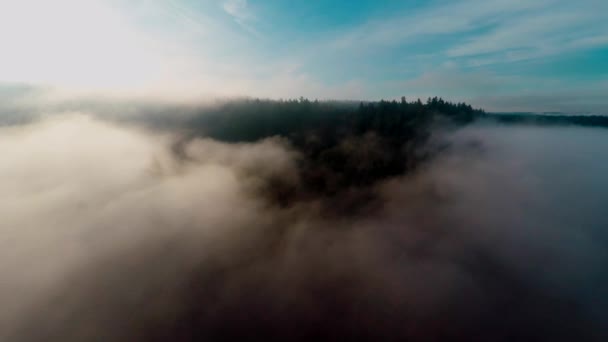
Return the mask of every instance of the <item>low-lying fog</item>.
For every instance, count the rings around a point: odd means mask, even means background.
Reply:
[[[608,130],[568,127],[533,127],[475,124],[450,133],[437,133],[437,139],[447,140],[451,145],[434,160],[411,175],[386,180],[373,188],[381,200],[373,210],[332,216],[323,215],[324,199],[280,208],[267,200],[264,192],[278,178],[289,184],[298,184],[298,154],[284,139],[274,138],[251,144],[228,144],[207,139],[188,140],[181,155],[173,154],[172,145],[180,137],[107,122],[85,114],[66,114],[22,125],[0,128],[0,299],[0,341],[143,341],[226,340],[254,334],[270,340],[352,338],[383,340],[445,341],[461,339],[487,341],[528,340],[605,340],[608,302]]]

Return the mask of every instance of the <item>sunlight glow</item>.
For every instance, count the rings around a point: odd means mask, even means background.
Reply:
[[[99,0],[64,0],[44,1],[28,0],[10,1],[2,0],[0,4],[0,45],[2,52],[0,67],[0,81],[45,84],[53,86],[100,89],[118,87],[136,87],[156,81],[162,77],[163,60],[151,52],[154,43],[130,26],[118,10]]]

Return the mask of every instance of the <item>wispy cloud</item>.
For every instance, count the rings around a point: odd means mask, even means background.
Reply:
[[[247,0],[225,0],[222,5],[223,9],[229,14],[234,17],[238,21],[243,21],[248,19],[252,16],[248,9],[248,4]]]
[[[475,64],[489,64],[537,58],[588,48],[602,46],[607,44],[605,32],[608,28],[603,14],[604,12],[590,6],[586,8],[584,6],[572,8],[562,3],[548,10],[531,11],[522,16],[505,21],[501,21],[495,28],[484,34],[470,36],[463,42],[448,49],[447,56],[452,57],[475,58],[482,55],[489,56],[484,62]]]
[[[188,27],[192,31],[201,35],[207,35],[210,30],[208,20],[203,20],[201,13],[195,13],[182,5],[174,1],[168,1],[165,8],[168,13],[174,17],[184,25]]]
[[[260,33],[253,27],[252,22],[255,21],[256,17],[250,8],[247,0],[224,0],[222,4],[223,10],[234,19],[234,21],[238,24],[244,29],[253,34],[259,37]]]
[[[491,1],[467,0],[452,3],[445,6],[441,5],[429,6],[419,10],[409,11],[388,18],[378,19],[373,19],[362,25],[351,29],[346,32],[340,32],[331,40],[335,46],[341,48],[350,48],[359,46],[380,45],[395,46],[436,35],[454,34],[472,31],[481,27],[494,24],[526,11],[540,8],[556,1],[554,0],[541,0],[533,2],[516,0],[512,1],[500,0]]]
[[[456,59],[468,66],[476,66],[544,57],[583,48],[592,48],[608,45],[606,34],[608,27],[604,13],[608,12],[608,3],[593,0],[576,4],[562,0],[516,1],[496,0],[492,1],[467,0],[445,4],[435,4],[416,10],[412,10],[380,20],[375,18],[363,24],[335,34],[325,45],[333,50],[369,49],[371,47],[389,49],[427,42],[433,39],[450,37],[434,45],[432,49],[435,54],[446,60]]]

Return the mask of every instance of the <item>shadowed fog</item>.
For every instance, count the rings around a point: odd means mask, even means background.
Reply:
[[[283,205],[276,203],[276,188],[297,189],[307,186],[298,170],[305,156],[285,138],[273,137],[250,143],[228,143],[206,138],[185,138],[180,134],[102,120],[97,116],[73,113],[0,128],[0,264],[1,280],[0,341],[150,341],[231,340],[245,336],[286,340],[352,339],[432,341],[472,340],[487,341],[545,340],[562,341],[602,341],[606,338],[608,217],[604,211],[608,198],[608,131],[593,128],[500,126],[488,123],[472,124],[452,131],[435,130],[430,141],[444,147],[434,158],[412,172],[365,186],[372,199],[356,209],[343,209],[344,197],[312,196]],[[358,150],[357,141],[344,144]],[[368,140],[362,146],[376,146]]]

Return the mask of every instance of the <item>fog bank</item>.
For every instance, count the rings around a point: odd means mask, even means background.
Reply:
[[[321,196],[282,205],[275,202],[276,188],[295,189],[302,187],[299,170],[303,156],[285,140],[277,137],[253,143],[227,143],[205,138],[185,138],[179,134],[105,122],[89,114],[54,115],[45,120],[0,128],[0,218],[0,270],[4,276],[0,286],[3,308],[0,314],[0,339],[10,341],[62,340],[162,341],[223,340],[248,337],[300,340],[360,339],[375,340],[452,341],[565,340],[603,341],[607,336],[604,326],[608,296],[605,267],[608,263],[608,219],[601,210],[608,201],[608,161],[600,157],[608,148],[608,131],[578,128],[504,127],[478,124],[450,132],[434,132],[436,142],[448,147],[414,173],[390,178],[364,189],[373,195],[364,210],[344,210],[341,199]]]

